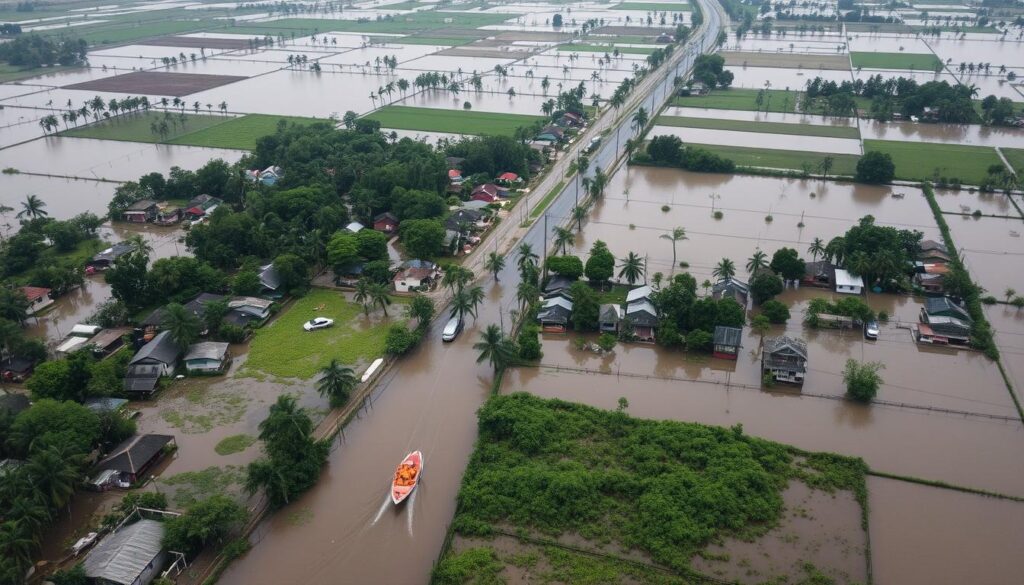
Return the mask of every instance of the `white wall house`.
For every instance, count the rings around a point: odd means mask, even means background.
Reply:
[[[835,270],[835,290],[839,293],[860,295],[863,291],[864,285],[863,279],[859,276],[855,276],[846,270],[837,268]]]

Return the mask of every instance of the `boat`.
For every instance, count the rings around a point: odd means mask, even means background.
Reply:
[[[415,451],[408,454],[398,466],[392,480],[391,497],[394,504],[399,504],[409,497],[415,489],[421,477],[424,465],[421,451]]]

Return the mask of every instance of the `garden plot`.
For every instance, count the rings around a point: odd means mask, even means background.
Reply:
[[[114,92],[141,95],[154,95],[185,96],[237,82],[247,78],[240,76],[161,72],[144,72],[140,71],[68,86],[64,89],[87,91]]]
[[[993,72],[997,71],[1000,66],[1017,69],[1019,75],[1024,66],[1020,57],[1024,49],[1024,41],[1014,40],[989,40],[929,39],[928,43],[933,51],[944,61],[951,60],[950,67],[954,68],[961,62],[985,62],[990,64]]]
[[[817,77],[821,77],[826,81],[834,81],[838,83],[845,81],[852,81],[851,73],[847,71],[813,70],[804,70],[792,68],[760,67],[743,67],[729,66],[724,69],[731,71],[734,75],[733,87],[761,89],[768,86],[774,89],[782,89],[801,90],[805,87],[807,82]]]
[[[283,64],[281,65],[287,65],[290,58],[294,59],[303,57],[308,59],[307,67],[318,60],[327,58],[349,50],[350,49],[338,49],[329,51],[317,52],[312,52],[308,50],[299,48],[274,48],[272,49],[265,49],[255,53],[250,53],[244,56],[254,60]]]
[[[527,71],[532,71],[533,78],[539,82],[546,76],[553,85],[559,82],[565,83],[594,80],[596,75],[602,81],[618,84],[634,75],[631,70],[619,70],[603,68],[599,68],[595,62],[592,66],[594,68],[588,68],[588,59],[580,58],[567,73],[560,67],[548,67],[532,66],[525,69],[521,66],[517,66],[514,75],[518,77],[526,77]],[[584,66],[579,65],[582,61]]]
[[[1007,216],[1022,219],[1016,208],[1011,202],[1008,196],[1002,193],[990,193],[972,192],[966,189],[957,190],[935,188],[934,192],[940,208],[944,213],[953,214],[970,214],[978,210],[985,215]],[[946,217],[947,222],[951,224],[959,220],[955,217]]]
[[[844,40],[840,37],[801,37],[767,38],[748,35],[739,41],[731,37],[722,50],[763,53],[790,53],[808,55],[847,55]]]
[[[52,87],[57,87],[109,77],[117,75],[118,71],[111,69],[104,70],[100,65],[95,66],[60,70],[49,72],[43,72],[37,76],[19,80],[19,84],[28,83]],[[15,86],[8,84],[0,85],[0,93],[5,88]]]
[[[1011,288],[1017,291],[1024,291],[1024,271],[1018,269],[1024,257],[1024,221],[1018,219],[958,217],[946,217],[954,240],[974,281],[986,289],[988,293],[1000,299],[1006,289]]]
[[[288,64],[261,61],[259,53],[251,55],[227,55],[199,61],[182,66],[157,67],[154,71],[167,70],[177,72],[185,72],[210,75],[239,75],[247,77],[262,75],[285,67]]]
[[[857,155],[861,154],[861,144],[859,139],[777,134],[768,133],[681,127],[658,125],[651,130],[651,135],[676,135],[686,143],[711,144],[723,146],[733,146],[750,148],[771,149],[784,145],[787,150],[807,151],[817,153],[827,153]]]
[[[465,91],[456,96],[440,90],[431,90],[417,93],[402,99],[395,99],[394,105],[458,110],[462,110],[465,102],[470,102],[472,111],[502,113],[523,114],[531,116],[539,116],[542,112],[542,104],[552,97],[540,95],[524,94],[511,97],[504,93],[497,93]]]
[[[454,109],[429,109],[408,107],[399,105],[391,105],[379,109],[369,115],[368,119],[379,121],[383,127],[429,132],[441,132],[467,134],[512,136],[517,128],[534,124],[543,120],[540,116],[529,116]]]
[[[939,58],[930,52],[914,53],[905,52],[895,53],[873,52],[851,52],[850,55],[852,67],[856,69],[887,69],[918,71],[928,71],[932,72],[941,71],[943,64]]]
[[[860,34],[852,34],[849,43],[849,52],[876,52],[899,53],[918,53],[923,54],[932,52],[927,42],[923,39],[911,36],[884,36]]]
[[[251,38],[239,35],[238,38],[230,38],[226,35],[221,37],[186,35],[174,35],[149,39],[138,42],[138,45],[178,47],[211,51],[225,51],[246,50],[250,48]]]
[[[69,100],[74,108],[81,108],[83,104],[97,96],[102,97],[107,103],[112,98],[120,101],[126,95],[118,93],[71,90],[62,88],[54,88],[0,100],[0,105],[5,107],[10,106],[32,107],[53,110],[54,114],[59,114],[59,108],[66,108]],[[152,95],[147,96],[151,104],[159,102],[161,97]],[[94,119],[90,113],[89,120]],[[85,123],[80,118],[79,123]]]

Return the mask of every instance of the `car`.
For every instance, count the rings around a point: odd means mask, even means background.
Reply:
[[[327,328],[333,326],[334,320],[329,318],[317,317],[303,324],[304,330],[309,331],[317,330]]]
[[[589,154],[595,151],[599,147],[601,143],[601,138],[597,137],[592,139],[587,147],[586,146],[585,152]]]
[[[456,316],[451,318],[446,324],[442,332],[442,341],[449,342],[453,341],[458,335],[462,328],[463,323],[460,317]]]
[[[866,339],[875,340],[878,338],[879,332],[879,323],[875,320],[871,320],[864,324],[864,335]]]

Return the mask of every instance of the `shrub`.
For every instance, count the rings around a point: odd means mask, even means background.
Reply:
[[[220,338],[229,343],[240,343],[244,341],[246,337],[246,330],[239,326],[229,323],[225,323],[220,326],[218,334]]]
[[[523,360],[539,360],[542,356],[541,344],[539,338],[540,328],[534,324],[530,324],[522,327],[517,340],[519,351],[518,356]]]
[[[784,287],[781,278],[777,275],[766,272],[762,272],[754,278],[750,284],[750,290],[755,303],[760,304],[767,301],[783,291]]]
[[[597,344],[602,350],[607,352],[613,349],[617,341],[615,335],[607,332],[600,335],[598,339]]]
[[[854,400],[867,403],[871,401],[876,395],[882,379],[878,372],[885,367],[882,363],[874,362],[861,363],[849,358],[846,363],[843,373],[843,380],[847,387],[847,395]]]
[[[401,324],[393,324],[389,329],[385,341],[385,352],[391,355],[403,355],[416,346],[420,339],[422,334],[419,330],[412,331]]]
[[[763,303],[761,307],[761,313],[773,324],[784,324],[790,317],[790,310],[781,302],[773,299]]]
[[[863,183],[876,184],[887,183],[893,180],[895,173],[895,166],[890,154],[876,151],[870,151],[861,157],[856,166],[855,180]]]
[[[725,214],[721,211],[715,211],[713,214],[714,219],[718,219],[719,220],[723,218]]]
[[[707,351],[711,349],[713,339],[713,335],[705,330],[696,329],[686,334],[686,344],[687,350],[694,351]]]
[[[671,208],[670,207],[669,205],[664,205],[661,207],[661,211],[665,212],[669,212]]]

